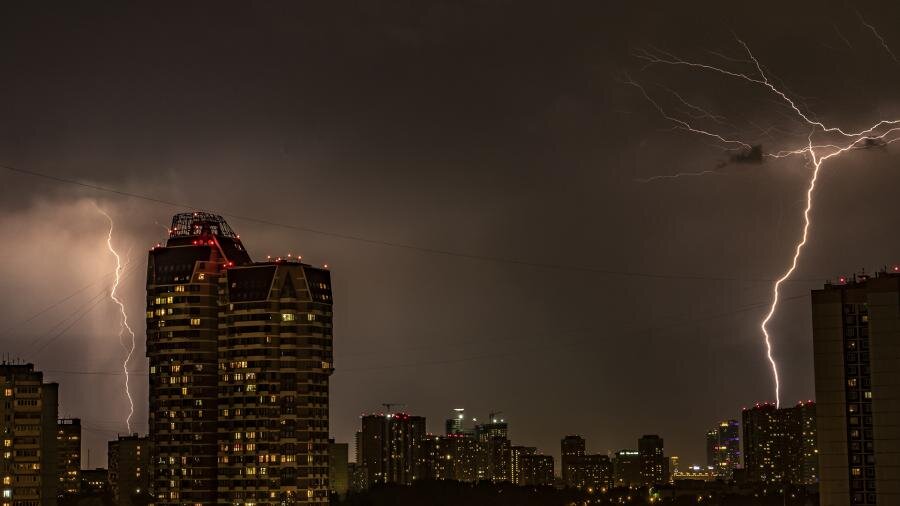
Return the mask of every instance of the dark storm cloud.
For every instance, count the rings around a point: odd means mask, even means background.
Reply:
[[[757,326],[771,278],[783,268],[798,226],[807,167],[801,159],[777,160],[719,177],[640,185],[633,180],[677,167],[712,167],[723,158],[722,150],[684,132],[675,132],[640,95],[614,78],[626,72],[640,82],[662,83],[689,102],[716,112],[771,149],[797,140],[798,125],[764,91],[714,75],[656,66],[645,68],[631,56],[636,47],[657,47],[690,58],[743,57],[731,31],[740,34],[769,69],[824,121],[858,127],[877,117],[899,116],[896,87],[899,69],[843,3],[767,3],[746,9],[719,3],[650,3],[398,2],[118,4],[4,5],[0,23],[0,163],[203,207],[378,240],[532,262],[705,276],[716,279],[685,281],[614,276],[435,255],[231,220],[256,258],[290,252],[332,267],[337,301],[331,427],[338,440],[351,441],[360,412],[378,409],[382,402],[400,402],[429,418],[432,431],[451,408],[464,406],[477,415],[503,409],[514,440],[555,453],[562,434],[583,433],[594,451],[633,446],[639,434],[658,432],[685,462],[702,462],[702,434],[716,418],[739,416],[739,406],[772,396]],[[103,226],[87,203],[98,198],[121,223],[121,242],[141,262],[175,208],[2,171],[0,199],[4,229],[2,319],[18,321],[86,284],[103,266]],[[862,150],[825,167],[810,242],[797,277],[809,279],[892,261],[899,245],[882,232],[895,227],[893,145],[881,150]],[[116,370],[115,315],[96,310],[36,363],[47,369]],[[774,322],[777,355],[784,365],[786,399],[809,398],[812,393],[808,301],[788,300]],[[108,377],[57,375],[66,413],[94,420],[94,430],[121,430],[122,403],[91,404],[91,391],[102,386],[111,400],[122,396]],[[136,321],[143,315],[142,279],[128,278],[125,298]],[[898,5],[883,2],[869,21],[897,19]],[[109,433],[96,432],[87,443],[100,456]],[[877,29],[887,43],[900,40],[897,28],[886,23]],[[816,283],[791,283],[785,295],[801,295]],[[50,312],[41,324],[50,327],[65,314]],[[819,42],[843,45],[840,53],[823,48]],[[36,336],[22,331],[23,347]]]

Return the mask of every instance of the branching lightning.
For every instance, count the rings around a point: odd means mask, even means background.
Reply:
[[[130,406],[130,410],[126,420],[126,426],[130,435],[132,431],[131,421],[134,414],[134,401],[130,391],[128,363],[132,357],[136,347],[136,337],[135,333],[128,323],[128,319],[124,304],[121,299],[117,296],[117,292],[121,278],[122,273],[126,267],[122,262],[121,257],[113,246],[112,241],[112,237],[114,229],[114,222],[110,215],[97,206],[98,212],[105,216],[109,223],[109,227],[107,239],[107,246],[108,250],[115,258],[116,264],[115,275],[113,283],[109,293],[109,297],[119,308],[121,316],[120,342],[127,353],[122,365],[125,379],[125,392]],[[126,332],[130,335],[131,339],[130,345],[124,343],[121,339]]]
[[[752,65],[757,75],[731,70],[713,65],[686,60],[658,49],[636,51],[635,56],[648,64],[644,67],[658,64],[686,67],[693,70],[709,71],[757,85],[773,94],[794,113],[794,119],[810,128],[806,145],[764,153],[764,157],[775,159],[797,156],[806,157],[812,166],[806,190],[802,232],[793,247],[793,253],[788,268],[774,281],[770,305],[759,326],[764,340],[767,359],[771,367],[774,383],[776,406],[780,406],[780,393],[781,387],[778,366],[773,354],[773,339],[768,326],[776,312],[781,298],[781,287],[793,274],[798,267],[801,254],[808,241],[812,223],[813,199],[823,162],[852,150],[886,145],[900,140],[900,119],[880,119],[867,129],[852,131],[829,125],[811,117],[811,112],[802,110],[786,91],[772,82],[747,44],[736,37],[737,43],[744,49],[749,59],[744,63]],[[720,120],[721,117],[705,111],[701,114],[689,114],[687,119],[673,117],[637,83],[629,78],[626,83],[639,89],[644,97],[663,117],[679,129],[714,139],[729,147],[750,148],[750,143],[736,139],[726,138],[716,132],[693,125],[691,121],[710,119]],[[672,179],[688,176],[698,176],[718,173],[711,170],[647,178],[639,181],[646,182],[661,179]],[[874,28],[860,17],[861,21],[875,33],[893,59],[898,60]],[[814,142],[815,136],[824,136],[824,141]],[[741,62],[742,60],[727,58],[732,62]],[[677,96],[680,102],[684,105],[684,100]]]

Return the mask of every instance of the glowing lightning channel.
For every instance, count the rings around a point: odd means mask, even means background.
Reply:
[[[107,239],[107,247],[110,253],[114,256],[116,261],[115,278],[109,294],[110,298],[120,309],[122,329],[128,333],[131,337],[131,342],[130,347],[122,343],[128,353],[122,365],[125,378],[125,392],[129,402],[130,407],[130,411],[126,421],[129,435],[132,431],[131,420],[134,414],[134,402],[130,390],[129,382],[130,378],[128,368],[128,364],[136,348],[136,336],[129,324],[126,310],[123,302],[118,298],[117,293],[118,288],[124,268],[120,256],[112,245],[112,236],[114,229],[114,222],[109,214],[97,206],[98,212],[105,216],[109,223],[109,229]],[[120,331],[120,339],[122,334]]]
[[[900,119],[889,120],[885,119],[879,120],[867,129],[855,132],[848,132],[838,127],[828,126],[804,113],[787,94],[772,83],[766,75],[761,64],[742,40],[736,40],[746,51],[749,58],[748,63],[752,63],[759,74],[759,78],[707,64],[684,60],[666,52],[657,49],[654,53],[644,50],[638,50],[635,57],[647,61],[648,65],[661,64],[686,67],[714,72],[762,86],[776,95],[792,109],[798,118],[811,127],[806,147],[776,151],[764,155],[775,159],[807,154],[812,164],[812,170],[806,192],[802,234],[794,246],[794,252],[789,267],[774,283],[772,291],[772,301],[768,311],[760,324],[766,347],[766,355],[773,373],[775,388],[776,406],[780,407],[780,381],[777,364],[773,356],[773,340],[767,328],[779,305],[781,285],[790,278],[797,268],[802,251],[808,242],[814,193],[822,165],[827,160],[855,149],[865,149],[872,146],[885,145],[900,141]],[[693,126],[688,121],[674,117],[667,113],[658,102],[652,99],[642,86],[630,80],[626,83],[637,87],[643,95],[659,112],[663,118],[675,124],[677,128],[715,139],[726,145],[750,146],[746,142],[725,138],[716,133]],[[846,139],[846,143],[842,144],[831,140],[821,144],[813,144],[813,137],[817,132],[824,135]],[[675,178],[687,175],[701,175],[712,171],[697,173],[684,173],[671,176],[658,176],[649,179]],[[886,48],[893,58],[893,53],[885,44]],[[693,121],[703,117],[692,117]],[[875,30],[863,20],[864,24]]]
[[[690,172],[681,172],[665,175],[657,175],[648,177],[635,179],[636,182],[643,183],[647,183],[659,180],[672,179],[676,179],[688,177],[698,177],[706,175],[725,175],[721,172],[716,170],[702,170],[704,171]]]
[[[867,22],[859,11],[856,11],[861,23],[868,28],[879,41],[884,49],[888,53],[895,63],[900,63],[900,61],[884,39],[880,34],[875,27]]]

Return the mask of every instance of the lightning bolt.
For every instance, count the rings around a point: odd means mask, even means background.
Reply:
[[[136,337],[135,333],[128,323],[128,319],[124,304],[121,299],[117,296],[118,287],[122,277],[122,273],[126,267],[122,262],[121,257],[113,246],[112,241],[112,237],[114,229],[114,222],[110,215],[98,206],[97,207],[98,212],[104,216],[109,222],[109,229],[106,243],[109,252],[114,256],[116,263],[115,275],[112,286],[109,293],[110,298],[119,308],[121,316],[121,327],[119,335],[120,341],[127,353],[122,365],[125,379],[125,392],[129,403],[130,409],[129,413],[126,419],[126,425],[130,435],[132,432],[132,428],[131,421],[134,414],[134,401],[130,391],[128,363],[132,357],[136,347]],[[131,336],[131,342],[129,346],[122,342],[122,338],[126,331]]]
[[[781,386],[777,362],[774,357],[773,336],[767,327],[777,311],[781,297],[781,288],[797,269],[803,249],[807,245],[812,224],[812,215],[816,185],[824,162],[852,150],[863,149],[876,145],[886,145],[900,140],[900,119],[881,119],[864,130],[852,131],[828,125],[812,117],[809,112],[804,112],[785,91],[770,80],[759,61],[744,41],[736,37],[737,42],[746,52],[748,60],[728,59],[733,62],[743,62],[753,66],[758,76],[732,70],[705,63],[686,60],[659,49],[637,51],[634,56],[648,63],[645,67],[658,64],[686,67],[692,70],[708,71],[750,83],[761,87],[773,94],[794,113],[795,119],[810,128],[806,146],[784,149],[764,154],[768,158],[776,159],[802,155],[808,159],[812,167],[806,189],[802,233],[794,244],[792,257],[788,267],[774,282],[772,287],[771,302],[759,326],[765,345],[767,359],[771,367],[774,383],[776,406],[780,408],[780,394]],[[677,118],[669,114],[640,84],[628,79],[626,83],[639,89],[644,97],[663,117],[677,128],[715,140],[733,150],[734,146],[749,147],[750,143],[736,139],[726,138],[716,132],[692,125],[691,121],[713,119],[712,115],[692,115],[687,119]],[[655,176],[644,181],[711,174],[715,171],[703,171],[694,173],[681,173],[669,176]],[[859,17],[873,31],[896,62],[894,54],[874,29]],[[815,135],[826,136],[825,142],[813,143]]]
[[[888,53],[895,63],[900,63],[900,61],[884,39],[880,34],[875,27],[867,22],[859,11],[856,11],[861,23],[869,29],[878,40],[886,52]]]
[[[687,177],[697,177],[707,175],[725,175],[721,172],[716,170],[702,170],[704,171],[688,172],[682,172],[666,175],[659,175],[636,179],[634,181],[641,183],[647,183],[659,180],[670,179],[677,179]]]

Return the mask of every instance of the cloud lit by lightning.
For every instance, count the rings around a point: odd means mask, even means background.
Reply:
[[[109,293],[110,298],[119,308],[121,316],[121,324],[119,336],[120,342],[127,353],[122,365],[125,379],[125,392],[130,406],[130,410],[126,420],[126,424],[129,434],[133,433],[131,421],[134,414],[134,401],[130,391],[130,377],[128,367],[129,362],[133,355],[136,347],[136,337],[135,333],[129,324],[127,314],[124,303],[117,295],[119,284],[122,278],[122,274],[126,267],[123,263],[119,254],[113,246],[112,241],[112,237],[114,229],[114,222],[110,215],[99,207],[96,209],[109,221],[109,227],[107,239],[107,246],[108,250],[115,258],[116,264],[115,275],[112,286]],[[130,345],[122,341],[122,337],[127,332],[131,339]]]
[[[812,220],[814,194],[820,171],[825,161],[853,150],[884,146],[900,140],[900,119],[880,119],[866,129],[854,131],[828,125],[816,119],[804,104],[805,111],[785,88],[772,82],[761,64],[744,41],[736,37],[737,42],[747,54],[748,60],[728,59],[728,61],[752,65],[755,72],[751,73],[736,71],[710,64],[682,59],[668,52],[657,49],[640,49],[634,55],[646,63],[645,68],[654,65],[666,65],[716,73],[762,87],[770,92],[793,112],[793,119],[809,129],[806,145],[789,147],[768,153],[759,152],[758,156],[775,159],[802,156],[810,162],[811,169],[805,194],[802,232],[795,243],[789,265],[775,281],[772,287],[771,303],[759,326],[765,344],[766,356],[772,370],[776,406],[780,406],[781,385],[778,366],[773,354],[775,341],[767,326],[777,311],[781,295],[781,287],[793,274],[798,266],[801,254],[808,241]],[[677,128],[718,141],[729,148],[739,147],[745,150],[755,150],[760,149],[740,139],[727,138],[716,132],[692,123],[719,117],[709,114],[688,114],[686,118],[674,117],[649,95],[644,87],[629,78],[626,83],[639,89],[644,97],[663,117]],[[715,170],[694,172],[647,178],[640,182],[715,174]],[[860,14],[861,21],[872,30],[895,61],[896,57],[874,28],[866,23]],[[679,102],[685,102],[678,96]]]

